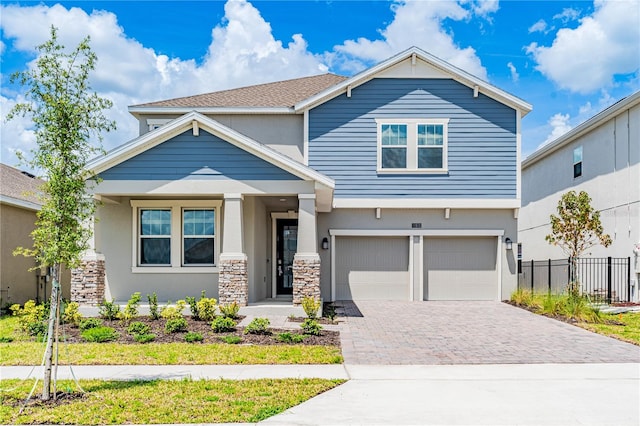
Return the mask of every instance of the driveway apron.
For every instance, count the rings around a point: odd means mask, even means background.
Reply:
[[[537,315],[501,302],[450,301],[439,302],[358,301],[336,303],[343,322],[341,329],[341,343],[346,364],[495,364],[578,363],[615,363],[640,362],[640,347],[611,338],[596,334],[566,323]]]

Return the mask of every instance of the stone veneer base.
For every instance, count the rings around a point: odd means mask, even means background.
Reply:
[[[89,260],[82,260],[79,268],[72,269],[71,274],[71,301],[79,303],[81,305],[91,305],[96,306],[104,301],[105,291],[105,261],[102,259],[93,259]]]
[[[296,305],[301,304],[303,299],[306,297],[312,297],[317,300],[320,300],[321,296],[320,287],[320,259],[294,259],[293,266],[293,304]]]
[[[248,302],[248,283],[247,260],[233,259],[221,259],[219,265],[219,294],[218,298],[220,304],[228,304],[235,301],[241,306],[247,306]]]

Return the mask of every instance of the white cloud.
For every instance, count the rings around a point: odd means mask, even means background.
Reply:
[[[455,43],[453,35],[443,27],[443,21],[447,19],[458,21],[469,20],[474,14],[486,18],[487,14],[497,10],[498,2],[490,2],[485,6],[480,2],[405,1],[393,3],[394,19],[388,26],[380,30],[381,38],[373,40],[362,38],[346,41],[341,45],[335,46],[334,51],[327,56],[333,66],[349,71],[359,71],[374,62],[378,62],[412,46],[416,46],[454,65],[483,79],[487,79],[487,73],[473,47],[462,48]]]
[[[547,31],[547,24],[545,20],[541,19],[540,19],[530,27],[529,26],[528,32],[531,33],[537,32],[546,33]]]
[[[516,68],[511,61],[507,65],[511,73],[511,77],[513,82],[518,82],[519,78],[519,73],[518,73]]]
[[[551,128],[551,131],[544,142],[538,146],[538,149],[544,146],[560,137],[572,129],[572,127],[569,123],[570,119],[570,115],[566,114],[556,113],[549,119],[548,124]]]
[[[490,18],[490,14],[497,12],[499,8],[499,0],[476,0],[471,3],[471,7],[474,13],[479,16],[486,18]]]
[[[564,28],[559,30],[551,46],[547,47],[532,43],[527,48],[527,52],[532,55],[537,63],[536,69],[562,88],[579,93],[589,93],[612,86],[617,75],[637,73],[640,68],[640,9],[638,1],[612,1],[596,0],[594,13],[581,19],[578,27],[574,29]]]
[[[564,23],[577,20],[580,16],[581,12],[578,10],[570,8],[564,8],[562,12],[553,16],[554,21],[555,20],[560,20]]]
[[[0,27],[4,37],[12,40],[12,48],[25,52],[35,53],[35,47],[48,39],[51,25],[58,27],[59,41],[69,48],[76,46],[85,35],[91,36],[91,47],[98,57],[96,69],[91,78],[93,89],[114,102],[114,108],[106,113],[109,118],[117,120],[118,131],[105,135],[104,146],[108,150],[138,135],[137,121],[126,112],[129,105],[156,100],[326,72],[327,68],[321,59],[308,52],[306,41],[298,34],[285,46],[273,37],[269,23],[265,21],[255,7],[243,0],[231,0],[225,6],[225,17],[212,31],[212,39],[205,61],[199,66],[193,59],[170,58],[144,46],[124,33],[113,13],[94,10],[90,15],[78,8],[66,8],[60,5],[23,7],[15,5],[2,6]],[[15,151],[19,149],[27,150],[34,147],[34,136],[28,121],[12,121],[2,125],[2,162],[16,163]],[[5,108],[5,103],[13,102],[11,98],[3,98],[2,121],[10,107]],[[11,96],[4,90],[3,96]]]

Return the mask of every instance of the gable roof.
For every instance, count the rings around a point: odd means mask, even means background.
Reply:
[[[535,151],[522,161],[522,168],[525,168],[544,158],[563,147],[567,145],[611,119],[623,111],[640,104],[640,91],[638,91],[620,100],[592,117],[574,128],[565,134]]]
[[[205,108],[291,108],[296,104],[348,78],[334,74],[329,73],[320,75],[249,86],[233,89],[142,104],[132,106],[128,109],[133,112],[141,109],[166,108],[170,109],[181,108],[198,109]]]
[[[94,159],[87,164],[87,170],[96,175],[129,159],[173,137],[197,126],[222,139],[304,180],[314,181],[332,190],[335,186],[334,180],[303,164],[298,162],[283,154],[238,132],[223,125],[217,121],[193,111],[170,122],[158,129],[147,133],[116,148],[105,155]]]
[[[364,71],[302,101],[295,105],[296,112],[311,108],[367,82],[380,73],[410,58],[414,61],[420,59],[436,69],[448,75],[456,81],[482,93],[521,112],[523,116],[532,110],[532,106],[526,102],[455,66],[419,48],[414,46]]]
[[[41,187],[44,181],[10,166],[0,163],[0,203],[26,208],[30,210],[39,210],[43,203],[38,196],[41,192]]]

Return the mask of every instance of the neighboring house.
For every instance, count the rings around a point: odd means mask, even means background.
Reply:
[[[0,164],[0,306],[16,303],[21,304],[30,299],[41,301],[49,297],[51,288],[50,277],[46,277],[46,271],[38,272],[31,270],[35,265],[34,259],[20,255],[14,257],[13,252],[17,247],[33,247],[31,232],[35,229],[36,213],[41,208],[40,193],[40,187],[44,182],[32,175],[4,164]],[[63,275],[62,283],[63,297],[70,299],[70,276],[68,272]]]
[[[519,238],[524,259],[544,260],[549,258],[558,259],[566,256],[559,247],[549,245],[544,238],[551,232],[549,215],[556,214],[557,204],[562,194],[571,190],[587,192],[592,199],[592,206],[599,211],[604,231],[610,235],[613,241],[608,248],[598,245],[589,250],[587,256],[632,258],[632,279],[637,280],[640,269],[637,259],[640,237],[640,92],[636,92],[599,113],[556,140],[540,148],[522,162],[522,206],[519,222]]]
[[[200,295],[201,290],[225,303],[235,299],[244,304],[277,297],[299,303],[305,295],[331,300],[357,299],[404,300],[496,300],[507,298],[516,285],[516,260],[504,241],[517,242],[517,213],[520,206],[520,119],[532,109],[527,103],[419,49],[414,47],[350,78],[327,74],[133,106],[129,110],[140,121],[140,136],[88,164],[102,180],[93,190],[101,201],[95,226],[95,249],[84,262],[90,273],[77,272],[72,291],[82,303],[96,303],[104,297],[124,302],[133,292],[156,293],[161,301]]]

